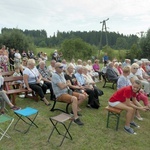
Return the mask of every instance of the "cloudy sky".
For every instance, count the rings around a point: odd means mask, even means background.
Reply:
[[[57,30],[61,31],[93,31],[91,30],[100,31],[102,28],[102,24],[100,22],[109,18],[109,19],[106,23],[108,28],[107,30],[111,32],[117,32],[122,33],[126,35],[132,34],[136,34],[142,31],[146,32],[150,27],[150,0],[0,0],[0,28],[18,28],[24,30],[26,29],[31,30],[39,30],[43,29],[47,31],[48,36],[53,35]]]

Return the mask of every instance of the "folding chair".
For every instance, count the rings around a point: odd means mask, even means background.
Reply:
[[[10,138],[10,137],[7,133],[8,130],[12,124],[14,120],[15,119],[5,114],[1,114],[3,115],[0,115],[0,124],[4,124],[5,122],[5,129],[0,128],[0,135],[1,133],[0,142],[4,136],[8,138]],[[6,122],[7,122],[8,123],[6,123]],[[7,127],[6,125],[7,124]]]
[[[38,127],[34,122],[38,114],[38,110],[35,109],[30,107],[26,107],[26,108],[19,110],[14,111],[14,112],[18,117],[18,119],[14,126],[14,129],[18,131],[23,133],[27,133],[32,125],[33,125],[38,128]],[[28,128],[24,131],[17,129],[16,128],[17,125],[20,120],[21,120],[25,123],[28,124]],[[34,114],[34,118],[33,116]]]
[[[8,111],[6,107],[6,102],[4,101],[3,100],[2,96],[0,96],[0,104],[1,102],[0,108],[0,110],[2,106],[3,107],[4,105],[4,109],[7,111]]]
[[[58,134],[63,136],[63,137],[59,146],[61,146],[65,138],[67,138],[71,140],[72,140],[72,137],[69,131],[69,129],[73,120],[72,117],[73,116],[69,116],[71,115],[64,113],[62,113],[56,116],[52,117],[49,118],[53,126],[52,131],[51,130],[50,134],[48,138],[48,142],[49,142],[52,135],[55,129],[58,133]],[[58,123],[62,124],[65,129],[65,130],[64,134],[60,133],[60,132],[57,127]],[[68,125],[69,126],[65,125],[65,121],[66,121],[69,120],[70,121]],[[67,135],[68,133],[68,137]]]

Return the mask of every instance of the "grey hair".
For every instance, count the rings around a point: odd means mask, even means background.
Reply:
[[[44,64],[45,64],[45,60],[44,62],[43,60],[39,62],[39,65]]]
[[[134,83],[138,85],[140,85],[141,88],[142,86],[142,82],[139,80],[134,80]]]
[[[78,69],[79,70],[84,67],[81,65],[77,65],[76,70],[78,73]]]

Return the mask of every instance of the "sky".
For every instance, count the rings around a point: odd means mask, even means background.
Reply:
[[[150,0],[0,0],[0,29],[5,28],[3,27],[10,28],[16,28],[24,30],[46,30],[48,37],[54,35],[58,30],[61,32],[66,31],[64,32],[75,31],[102,31],[102,21],[109,19],[106,23],[107,31],[114,32],[126,35],[135,34],[139,36],[141,32],[146,32],[150,27]]]

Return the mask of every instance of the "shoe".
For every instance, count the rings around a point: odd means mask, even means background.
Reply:
[[[92,108],[90,104],[87,104],[86,108],[87,107],[88,108]]]
[[[24,98],[26,96],[24,95],[19,95],[20,98]]]
[[[74,120],[75,123],[79,125],[84,125],[80,120],[79,118],[78,118]]]
[[[132,122],[129,124],[137,128],[140,128],[140,126],[139,126],[134,122]]]
[[[142,121],[144,119],[141,117],[135,116],[138,120]]]
[[[57,99],[55,97],[51,98],[53,97],[50,98],[51,101],[55,101]]]
[[[82,113],[81,115],[78,111],[77,114],[78,116],[82,116]],[[70,114],[73,115],[73,111],[71,111]]]
[[[47,89],[46,94],[50,93],[50,91],[51,90]]]
[[[128,129],[124,127],[124,129],[127,133],[132,134],[138,134],[135,132],[134,131],[131,127]]]
[[[4,111],[0,111],[0,115],[1,115],[6,113]]]
[[[45,103],[44,101],[45,105],[50,106],[52,104],[48,103]]]
[[[22,108],[15,106],[11,107],[11,109],[15,111],[16,110],[20,110]]]

